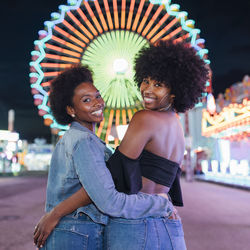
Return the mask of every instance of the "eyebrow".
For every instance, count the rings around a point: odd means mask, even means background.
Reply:
[[[81,97],[87,97],[92,95],[86,94]],[[94,94],[100,94],[100,92],[98,91]]]

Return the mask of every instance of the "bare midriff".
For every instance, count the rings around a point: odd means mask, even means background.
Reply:
[[[156,194],[165,193],[167,194],[170,188],[160,184],[158,184],[151,180],[147,178],[143,177],[142,178],[142,184],[143,186],[141,190],[140,191],[145,193],[152,194]]]

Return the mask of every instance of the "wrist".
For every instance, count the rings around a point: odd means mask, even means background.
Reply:
[[[59,209],[56,207],[54,207],[50,212],[50,213],[54,218],[59,219],[60,219],[64,216],[60,210],[61,209]]]

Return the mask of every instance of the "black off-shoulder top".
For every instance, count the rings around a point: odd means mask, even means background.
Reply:
[[[155,182],[155,183],[163,185],[170,188],[169,193],[171,199],[173,204],[177,206],[183,206],[182,194],[180,184],[180,178],[181,170],[179,164],[154,154],[146,150],[144,150],[138,159],[131,159],[126,156],[120,152],[117,147],[115,153],[108,159],[107,166],[110,171],[115,184],[116,188],[119,192],[123,192],[127,194],[136,194],[141,190],[142,186],[142,176],[143,176]]]

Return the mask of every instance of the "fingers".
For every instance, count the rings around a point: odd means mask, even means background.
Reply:
[[[37,242],[37,247],[39,248],[43,247],[44,244],[47,237],[46,238],[44,234],[40,234],[38,239]]]
[[[176,220],[180,220],[180,216],[178,215],[178,211],[174,208],[173,212],[172,213],[168,218],[171,219]]]
[[[33,235],[35,235],[38,229],[38,225],[36,225],[34,229],[34,231]]]
[[[41,233],[39,233],[41,232],[37,229],[35,233],[34,232],[33,241],[36,246],[37,244],[38,238],[39,238]]]

